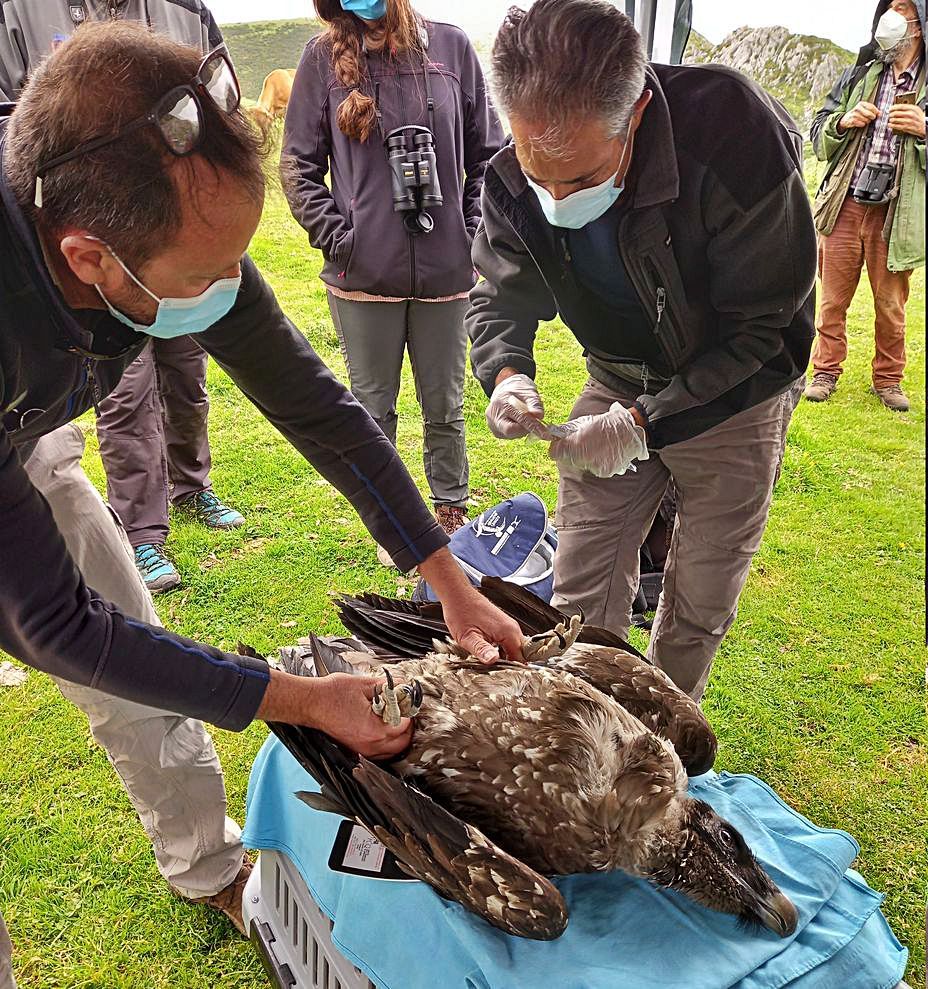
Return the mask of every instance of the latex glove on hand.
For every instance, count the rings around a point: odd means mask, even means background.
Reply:
[[[544,407],[533,379],[521,372],[509,376],[497,384],[491,396],[486,413],[486,419],[492,434],[501,439],[514,439],[524,437],[530,433],[541,435]]]
[[[616,401],[607,413],[582,416],[563,425],[551,428],[559,435],[550,445],[549,454],[559,465],[605,478],[623,474],[629,469],[635,470],[632,460],[647,460],[649,456],[645,430],[637,424],[630,411]]]

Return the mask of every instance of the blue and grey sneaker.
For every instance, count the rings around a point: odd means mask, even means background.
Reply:
[[[135,548],[135,563],[148,589],[152,595],[163,593],[174,589],[181,584],[181,578],[173,563],[165,556],[163,544],[144,544]]]
[[[204,490],[178,503],[178,508],[191,514],[198,521],[212,529],[230,530],[244,525],[245,519],[238,511],[223,504],[212,490]]]

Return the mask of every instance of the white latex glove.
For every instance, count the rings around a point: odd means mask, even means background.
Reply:
[[[550,444],[549,455],[562,466],[590,473],[597,477],[608,477],[624,474],[628,469],[635,470],[632,460],[648,460],[648,453],[645,430],[636,423],[631,413],[616,401],[607,413],[582,416],[563,425],[550,428],[558,437]]]
[[[491,432],[497,437],[503,439],[514,439],[523,437],[531,433],[540,434],[544,407],[533,379],[522,373],[517,373],[506,378],[495,387],[486,411],[486,419]]]

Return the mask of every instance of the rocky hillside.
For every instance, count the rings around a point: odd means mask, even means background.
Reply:
[[[685,63],[715,63],[725,65],[744,73],[783,102],[801,124],[808,126],[814,113],[842,70],[852,63],[856,56],[828,40],[810,36],[791,34],[785,27],[753,28],[742,27],[736,30],[715,46],[696,32],[692,33],[684,58]]]

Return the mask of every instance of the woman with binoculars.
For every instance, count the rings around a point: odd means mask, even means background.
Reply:
[[[296,74],[285,126],[281,171],[291,210],[325,260],[321,275],[355,395],[395,445],[397,424],[396,405],[404,353],[408,348],[424,425],[424,468],[438,520],[450,534],[464,523],[468,488],[468,467],[462,410],[466,349],[463,321],[475,275],[469,251],[480,220],[480,195],[486,164],[504,141],[499,121],[488,97],[482,70],[467,34],[453,25],[425,21],[406,0],[315,0],[316,11],[328,28],[307,45]],[[388,566],[390,559],[382,549],[377,555]]]

